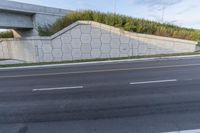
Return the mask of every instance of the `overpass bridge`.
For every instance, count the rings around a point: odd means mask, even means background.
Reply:
[[[54,23],[57,19],[62,17],[68,13],[69,12],[71,12],[69,10],[54,8],[41,6],[29,4],[22,3],[5,0],[1,0],[0,5],[0,29],[13,29],[15,38],[16,37],[17,37],[38,36],[37,27],[39,26],[46,25]]]

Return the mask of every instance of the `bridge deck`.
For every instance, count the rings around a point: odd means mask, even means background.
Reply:
[[[52,24],[58,19],[62,17],[67,13],[71,11],[62,9],[55,8],[42,6],[29,4],[16,2],[4,0],[1,0],[0,5],[0,28],[7,29],[13,29],[20,35],[17,35],[17,37],[19,36],[23,37],[28,36],[36,36],[38,35],[37,28],[39,26]]]
[[[63,9],[48,7],[42,6],[29,4],[16,2],[4,0],[1,0],[0,5],[0,10],[4,10],[17,12],[30,13],[34,14],[38,13],[49,14],[59,15],[64,16],[62,15],[67,13],[65,12],[70,10],[67,10]]]

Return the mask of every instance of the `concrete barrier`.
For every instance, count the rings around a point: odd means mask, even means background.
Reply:
[[[192,52],[196,51],[197,46],[197,42],[171,38],[142,34],[127,32],[117,28],[95,22],[89,21],[78,21],[69,26],[55,34],[50,37],[32,37],[17,39],[5,39],[0,42],[0,52],[2,51],[0,58],[8,58],[22,60],[29,62],[40,62],[63,61],[67,61],[84,59],[107,58],[124,57],[144,55],[168,54],[177,53]]]

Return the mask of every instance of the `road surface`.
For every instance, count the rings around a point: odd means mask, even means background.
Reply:
[[[10,69],[0,69],[0,133],[55,133],[121,133],[141,133],[168,132],[184,130],[188,130],[197,131],[200,126],[200,57],[190,57],[192,58],[166,59],[143,61],[134,61],[107,63],[84,64],[80,65],[72,65],[36,68]]]

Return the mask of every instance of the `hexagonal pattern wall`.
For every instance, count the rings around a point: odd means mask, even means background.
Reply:
[[[94,22],[88,21],[79,21],[62,30],[50,37],[38,37],[15,39],[10,39],[4,40],[0,42],[0,58],[7,58],[18,59],[23,60],[29,62],[41,62],[64,61],[79,60],[84,59],[107,58],[125,57],[134,56],[146,55],[167,54],[175,53],[192,52],[196,50],[196,46],[197,42],[155,36],[134,33],[123,31],[123,30],[106,25]]]

